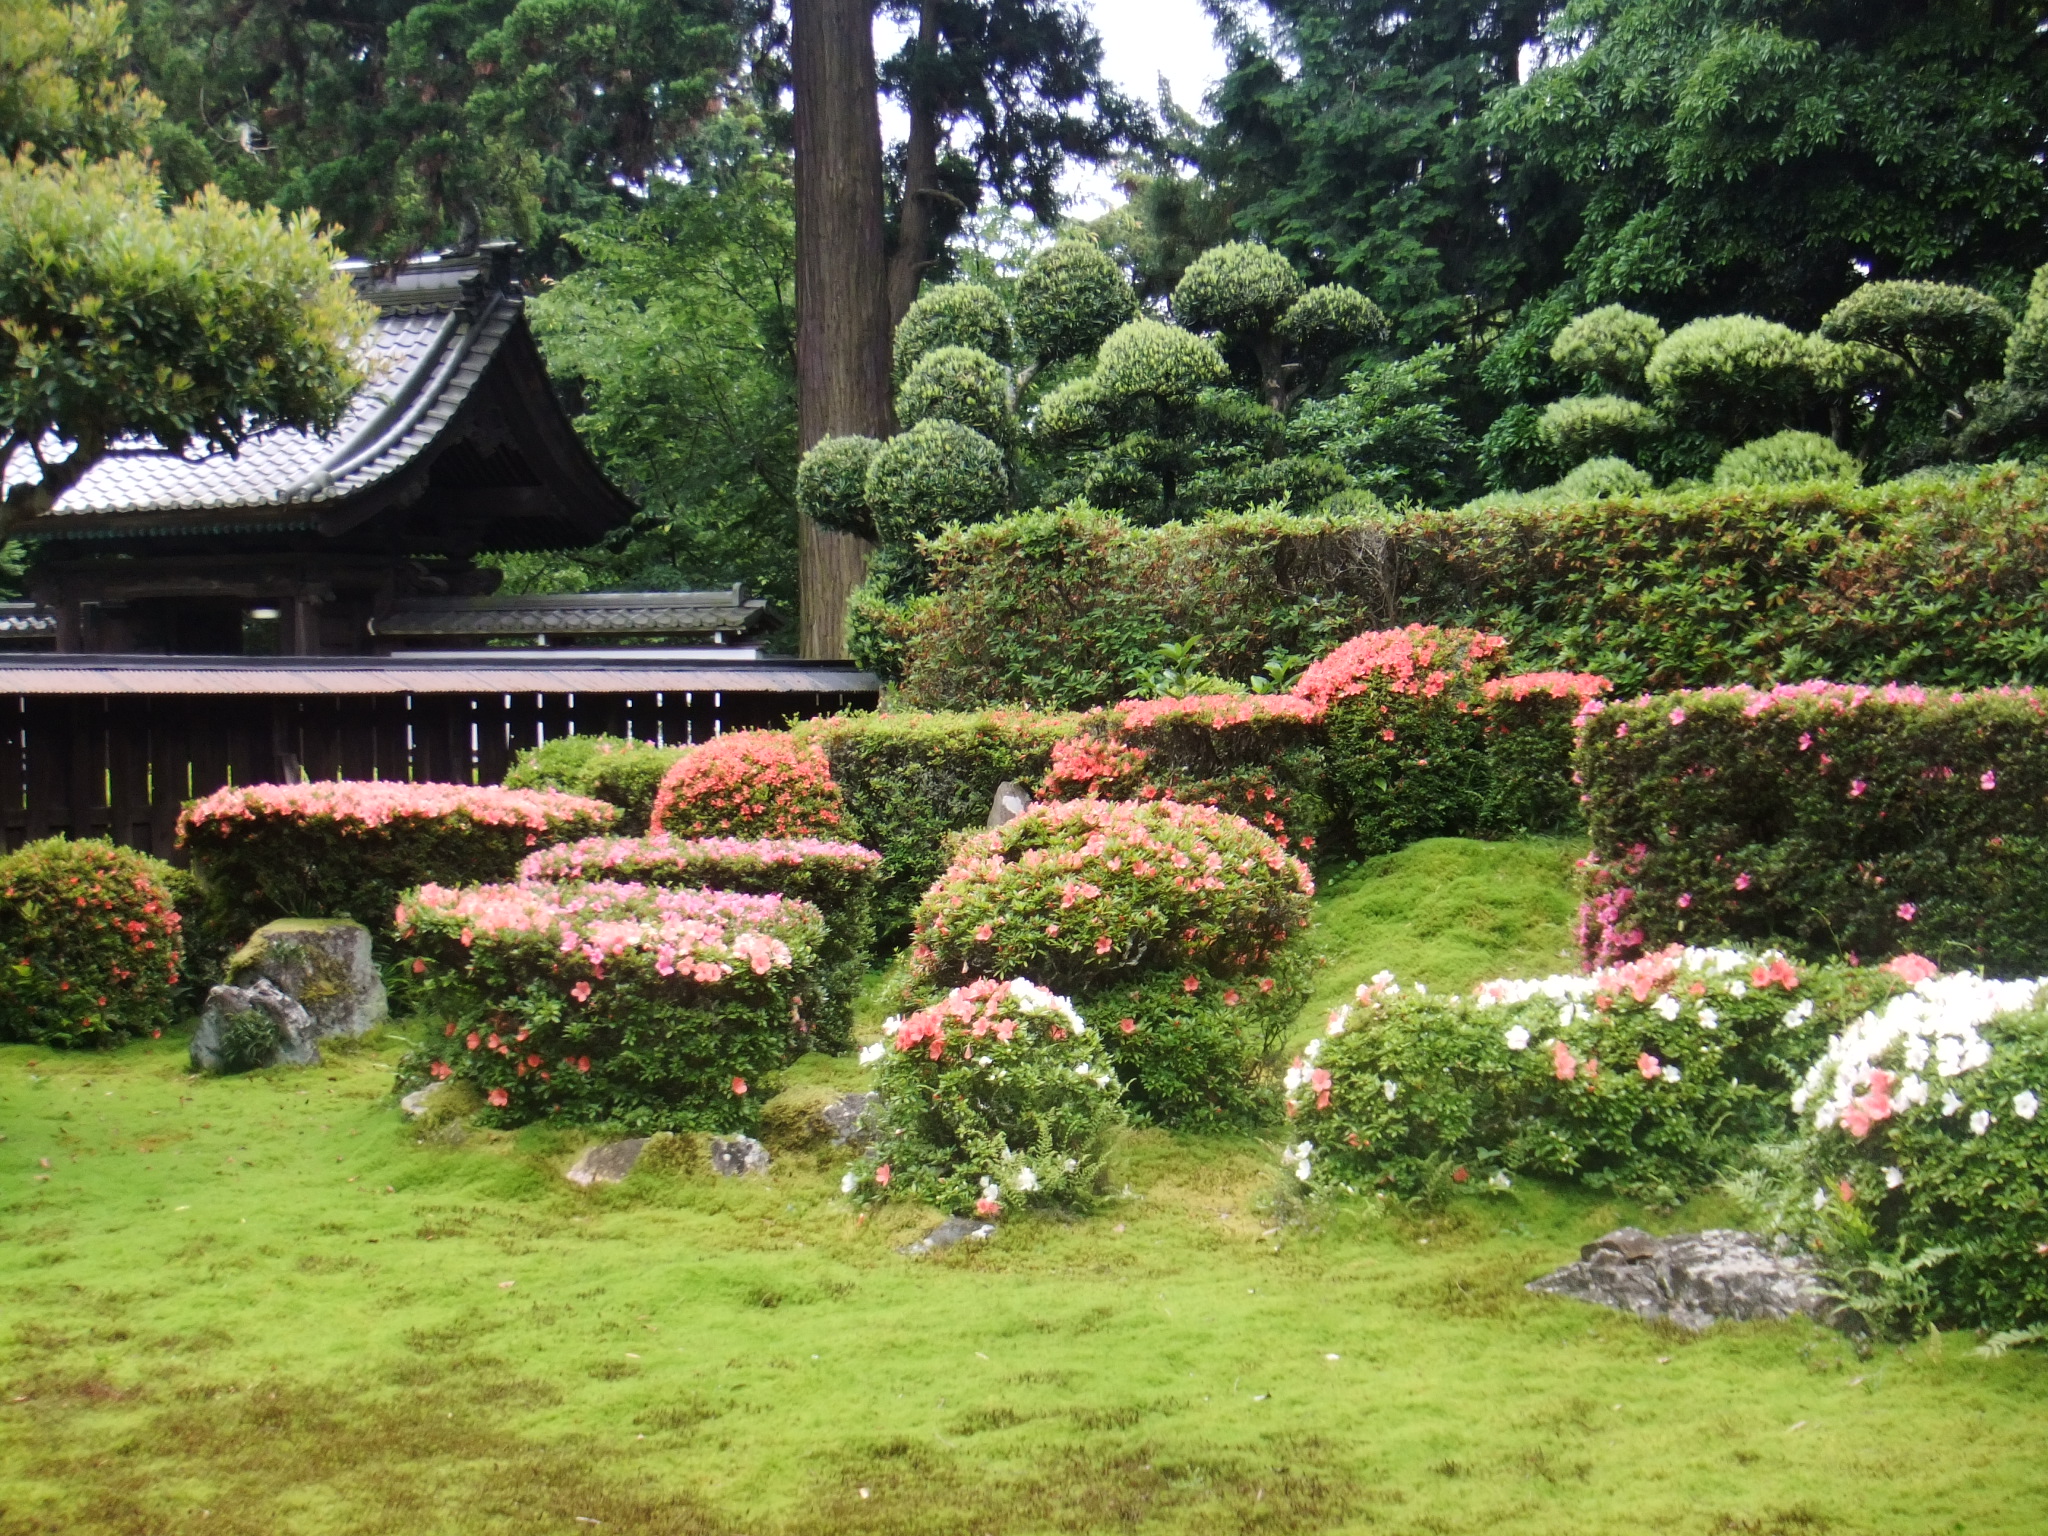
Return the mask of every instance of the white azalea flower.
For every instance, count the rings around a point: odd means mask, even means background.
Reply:
[[[876,1042],[862,1049],[859,1055],[859,1061],[862,1066],[871,1066],[882,1060],[886,1054],[887,1047],[882,1042]]]
[[[1940,1106],[1940,1112],[1945,1117],[1952,1116],[1963,1107],[1963,1101],[1951,1091],[1944,1093]]]
[[[1653,1006],[1656,1013],[1668,1022],[1676,1021],[1681,1009],[1681,1003],[1677,997],[1667,993],[1659,998]]]
[[[1092,1063],[1084,1062],[1075,1067],[1075,1071],[1077,1075],[1088,1076],[1093,1072]]]
[[[2030,1121],[2036,1117],[2040,1107],[2040,1100],[2032,1090],[2025,1090],[2015,1096],[2013,1100],[2014,1111],[2020,1118]]]
[[[892,1015],[883,1022],[882,1031],[884,1035],[892,1037],[900,1031],[903,1022],[902,1015]]]
[[[840,1186],[843,1194],[851,1195],[857,1187],[859,1182],[858,1176],[850,1171],[843,1175]]]
[[[1883,1169],[1885,1184],[1887,1189],[1897,1189],[1904,1183],[1904,1176],[1902,1170],[1895,1166],[1888,1166]]]
[[[1664,1081],[1675,1084],[1681,1081],[1680,1069],[1676,1065],[1667,1063],[1662,1066],[1660,1075]]]
[[[1828,1197],[1825,1189],[1817,1189],[1812,1199],[1812,1207],[1816,1212],[1825,1209]]]
[[[1386,986],[1392,984],[1396,978],[1390,970],[1382,970],[1374,975],[1371,980],[1374,985]]]
[[[1488,1181],[1489,1187],[1496,1190],[1505,1191],[1512,1188],[1512,1178],[1504,1171],[1496,1171]]]
[[[1027,1192],[1037,1190],[1039,1186],[1039,1181],[1032,1167],[1026,1166],[1020,1169],[1015,1181],[1015,1186],[1018,1190]]]
[[[1303,1052],[1304,1057],[1309,1061],[1313,1061],[1318,1057],[1322,1047],[1322,1040],[1313,1038],[1306,1043]]]
[[[1560,1029],[1567,1028],[1571,1024],[1573,1016],[1573,1005],[1567,1001],[1560,1009],[1558,1015],[1558,1025]]]
[[[1333,1037],[1344,1033],[1351,1011],[1351,1005],[1345,1004],[1338,1007],[1331,1012],[1326,1025],[1326,1034]]]
[[[1426,996],[1428,991],[1426,984],[1420,983],[1415,983],[1415,991],[1418,996]]]
[[[1391,1104],[1395,1100],[1399,1086],[1394,1080],[1383,1080],[1381,1086],[1384,1097]]]
[[[1710,1031],[1718,1029],[1718,1012],[1710,1007],[1702,1006],[1699,1011],[1698,1019],[1701,1026]]]
[[[1739,979],[1730,982],[1729,989],[1730,995],[1739,999],[1745,996],[1748,989],[1747,984]]]
[[[1973,1135],[1983,1136],[1994,1122],[1992,1117],[1987,1111],[1979,1109],[1971,1114],[1969,1121],[1969,1126]]]
[[[1510,1050],[1521,1051],[1527,1048],[1531,1038],[1530,1031],[1518,1025],[1508,1029],[1504,1034],[1504,1041]]]

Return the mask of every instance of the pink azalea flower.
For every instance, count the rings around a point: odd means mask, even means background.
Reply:
[[[1240,1001],[1240,994],[1234,989],[1228,989],[1224,995],[1224,1001],[1227,1006],[1236,1007]]]
[[[1693,898],[1690,892],[1685,892],[1680,894],[1677,900],[1677,906],[1682,909],[1689,908],[1692,903]]]
[[[975,1209],[978,1215],[987,1216],[994,1216],[1000,1213],[1002,1207],[998,1201],[985,1197],[976,1201]]]
[[[1119,1026],[1122,1033],[1128,1035],[1134,1032],[1136,1028],[1136,1021],[1132,1018],[1126,1017],[1121,1020]]]
[[[748,1086],[744,1078],[736,1076],[731,1079],[731,1091],[737,1096],[744,1096],[748,1091]]]
[[[1987,769],[1980,777],[1980,787],[1986,791],[1993,791],[1997,786],[1997,778],[1994,770]]]
[[[1939,967],[1929,959],[1916,953],[1909,952],[1884,963],[1879,968],[1898,977],[1909,985],[1939,974]]]
[[[1908,922],[1913,921],[1917,913],[1916,904],[1909,902],[1899,904],[1896,910],[1898,917],[1902,920]]]
[[[1641,1076],[1646,1080],[1655,1080],[1661,1074],[1661,1063],[1655,1055],[1645,1052],[1639,1055],[1636,1065]]]
[[[494,1107],[506,1107],[509,1103],[509,1093],[504,1087],[494,1087],[487,1093],[487,1102]]]
[[[1671,724],[1675,726],[1683,723],[1687,717],[1686,712],[1682,707],[1675,707],[1670,712],[1668,717]]]
[[[1185,993],[1194,994],[1199,990],[1200,982],[1197,976],[1191,975],[1184,978],[1182,985]]]
[[[1845,1204],[1853,1204],[1855,1197],[1855,1192],[1849,1181],[1845,1178],[1838,1182],[1837,1193],[1840,1200]]]
[[[1553,1067],[1555,1077],[1561,1081],[1570,1081],[1576,1078],[1578,1064],[1569,1049],[1562,1040],[1553,1042]]]
[[[1746,872],[1739,872],[1735,878],[1734,887],[1738,892],[1747,890],[1752,883],[1752,877]]]
[[[587,1001],[591,995],[592,991],[591,983],[587,980],[580,980],[571,989],[571,996],[579,1003]]]
[[[886,1162],[876,1169],[874,1176],[875,1183],[880,1187],[886,1188],[892,1179],[892,1166]]]
[[[1851,780],[1850,791],[1851,797],[1860,797],[1866,792],[1868,785],[1866,781],[1857,778]]]

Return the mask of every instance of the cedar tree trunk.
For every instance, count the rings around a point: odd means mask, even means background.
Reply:
[[[797,362],[800,453],[828,434],[860,434],[884,438],[893,431],[890,371],[891,342],[883,235],[881,146],[872,33],[872,0],[792,0],[791,40],[795,110]],[[846,602],[864,574],[869,545],[859,537],[827,530],[800,516],[799,567],[801,650],[805,657],[843,657]]]
[[[903,195],[899,210],[898,243],[888,269],[889,315],[892,327],[901,321],[916,298],[925,272],[932,264],[929,249],[932,223],[932,199],[940,195],[937,186],[938,121],[931,94],[919,74],[932,65],[938,44],[937,0],[926,0],[921,8],[918,41],[918,68],[913,70],[910,86]]]

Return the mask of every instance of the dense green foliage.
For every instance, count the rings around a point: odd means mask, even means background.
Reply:
[[[2014,975],[2040,968],[2048,950],[2048,894],[2038,873],[2048,799],[2042,723],[2048,700],[2027,690],[1927,694],[1916,688],[1861,689],[1814,683],[1761,692],[1746,688],[1674,693],[1611,706],[1588,723],[1576,760],[1592,836],[1584,947],[1598,960],[1673,941],[1776,943],[1810,954],[1879,957],[1910,947],[1946,964]]]
[[[144,1034],[159,1034],[177,1020],[176,995],[182,957],[181,920],[174,906],[181,877],[167,864],[105,841],[56,838],[32,842],[0,858],[0,1038],[61,1048],[112,1046]]]
[[[556,790],[604,801],[619,807],[621,814],[613,829],[622,836],[637,836],[646,831],[662,779],[685,749],[603,735],[560,737],[519,753],[502,781],[507,788]]]

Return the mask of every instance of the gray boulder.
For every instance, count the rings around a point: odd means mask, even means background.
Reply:
[[[299,1003],[312,1020],[316,1037],[363,1035],[388,1018],[388,994],[372,960],[370,932],[362,925],[349,920],[292,918],[275,921],[258,929],[226,965],[229,983],[244,988],[263,978]]]
[[[869,1090],[842,1095],[819,1111],[819,1117],[827,1128],[832,1144],[841,1147],[866,1147],[878,1140],[880,1132],[881,1095]]]
[[[1645,1318],[1663,1318],[1696,1332],[1723,1318],[1732,1321],[1783,1320],[1802,1315],[1828,1321],[1834,1306],[1821,1292],[1809,1257],[1745,1231],[1713,1230],[1657,1238],[1637,1228],[1622,1228],[1583,1246],[1580,1260],[1529,1283],[1526,1289],[1628,1311]]]
[[[598,1184],[615,1184],[624,1181],[637,1164],[650,1138],[640,1137],[592,1147],[586,1150],[566,1172],[565,1177],[571,1182],[585,1188]]]
[[[1028,789],[1014,781],[1004,781],[996,788],[986,823],[987,829],[994,829],[1022,815],[1031,808],[1033,801]]]
[[[983,1242],[993,1236],[997,1229],[993,1223],[960,1217],[949,1217],[921,1238],[899,1250],[907,1256],[920,1257],[948,1249],[964,1241]]]
[[[714,1171],[722,1176],[734,1177],[766,1172],[770,1165],[770,1156],[767,1148],[759,1141],[743,1135],[712,1137],[709,1142],[709,1156]]]
[[[305,1066],[319,1063],[317,1025],[304,1007],[267,978],[258,977],[249,986],[217,985],[210,990],[188,1051],[194,1070],[212,1073],[243,1072],[281,1064]]]

